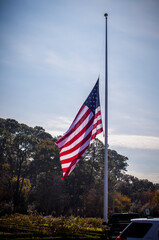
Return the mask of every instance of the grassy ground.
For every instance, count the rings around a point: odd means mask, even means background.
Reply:
[[[44,217],[40,215],[31,213],[31,214],[27,215],[15,214],[8,217],[4,217],[0,219],[0,239],[23,239],[27,240],[34,239],[41,239],[45,240],[54,239],[84,239],[106,239],[106,235],[107,231],[103,227],[102,223],[102,219],[92,218],[86,218],[72,217],[74,216],[68,217],[64,217],[54,218],[50,216],[48,217]]]

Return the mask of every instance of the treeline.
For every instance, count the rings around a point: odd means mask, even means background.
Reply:
[[[96,138],[90,146],[82,160],[78,164],[70,176],[61,181],[62,173],[59,158],[59,152],[55,142],[59,137],[53,137],[42,128],[37,126],[33,128],[19,123],[13,119],[4,119],[0,118],[0,215],[10,214],[14,212],[25,213],[35,210],[44,215],[49,215],[58,216],[63,215],[67,216],[70,215],[86,217],[103,217],[103,200],[104,178],[104,144]],[[109,215],[113,212],[120,212],[133,211],[141,213],[143,215],[146,208],[150,208],[152,215],[159,216],[159,184],[154,184],[146,180],[142,180],[126,174],[128,163],[128,158],[117,153],[116,151],[109,149],[108,152],[109,176]]]

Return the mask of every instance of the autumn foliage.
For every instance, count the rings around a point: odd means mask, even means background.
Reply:
[[[59,150],[54,142],[60,137],[53,137],[41,127],[37,126],[33,128],[19,123],[13,119],[0,119],[0,212],[1,217],[7,214],[19,213],[26,214],[30,211],[36,211],[43,216],[50,215],[56,217],[63,216],[67,217],[72,216],[103,218],[103,212],[104,166],[104,145],[100,140],[95,139],[85,154],[69,177],[61,181],[62,173],[59,158]],[[126,174],[128,163],[128,158],[119,154],[114,150],[108,149],[109,173],[109,214],[116,212],[124,212],[133,211],[145,216],[145,209],[149,208],[152,216],[159,216],[159,184],[154,184],[146,180],[142,180]]]

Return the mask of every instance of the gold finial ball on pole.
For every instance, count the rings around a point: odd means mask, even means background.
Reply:
[[[108,14],[106,13],[104,15],[107,19]]]

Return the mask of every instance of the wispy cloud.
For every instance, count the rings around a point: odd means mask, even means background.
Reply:
[[[44,61],[45,61],[46,64],[48,64],[56,69],[56,71],[58,70],[62,71],[66,73],[66,75],[69,71],[72,76],[73,73],[73,75],[75,74],[77,79],[80,75],[81,80],[82,79],[84,78],[81,76],[85,76],[85,78],[89,76],[90,78],[90,73],[96,76],[98,71],[96,64],[97,63],[92,61],[90,62],[84,59],[84,57],[82,58],[79,57],[77,53],[76,56],[74,53],[70,51],[70,53],[65,55],[59,55],[61,54],[54,52],[56,51],[48,51],[50,52],[46,52]]]
[[[46,120],[44,124],[42,124],[46,126],[45,127],[46,131],[50,133],[53,136],[63,135],[68,129],[71,124],[71,122],[72,120],[68,118],[61,116],[57,116],[55,117],[53,118],[55,119],[50,119]]]
[[[150,173],[137,171],[135,170],[136,171],[131,170],[128,170],[127,174],[132,175],[140,179],[147,179],[152,182],[155,183],[159,183],[159,173],[152,173],[154,172]]]
[[[123,147],[137,149],[146,149],[159,150],[159,137],[149,136],[130,135],[121,135],[123,134],[117,135],[113,135],[113,134],[109,136],[109,145],[113,147]]]

